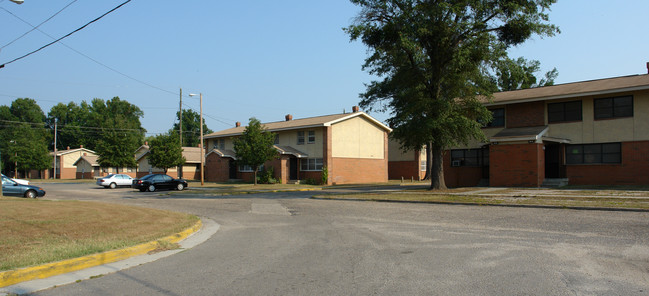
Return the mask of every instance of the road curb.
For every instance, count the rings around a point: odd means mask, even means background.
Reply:
[[[528,205],[506,204],[471,203],[465,202],[451,202],[429,201],[405,201],[395,200],[373,199],[358,199],[336,198],[332,198],[311,196],[310,199],[345,201],[364,201],[394,203],[428,204],[453,205],[478,206],[510,207],[525,208],[555,209],[587,210],[594,211],[608,211],[631,212],[649,212],[649,209],[619,208],[593,207],[564,206],[548,205]]]
[[[176,244],[202,228],[202,221],[198,220],[193,226],[188,228],[181,232],[167,236],[158,240],[122,249],[109,251],[101,253],[36,266],[2,272],[0,272],[0,288],[31,280],[48,278],[53,276],[71,272],[122,260],[135,256],[145,254],[155,250],[159,247],[159,241],[163,241]]]

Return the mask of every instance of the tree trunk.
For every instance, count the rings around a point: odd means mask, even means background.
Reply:
[[[432,147],[432,163],[429,165],[431,173],[431,183],[430,190],[440,190],[447,189],[444,179],[443,162],[443,151],[444,153],[443,147]]]
[[[254,175],[253,180],[254,178],[254,183],[253,183],[256,187],[257,183],[257,173],[258,169],[255,169],[254,171]]]

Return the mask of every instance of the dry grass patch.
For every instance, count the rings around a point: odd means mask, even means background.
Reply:
[[[112,204],[90,202],[34,200],[0,197],[0,271],[57,261],[127,247],[154,240],[179,232],[195,224],[199,218],[192,215],[159,210]]]

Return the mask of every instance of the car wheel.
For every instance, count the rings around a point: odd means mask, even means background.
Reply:
[[[26,199],[27,198],[36,198],[37,196],[36,192],[33,190],[29,190],[27,191],[26,191],[24,195]]]
[[[150,192],[154,192],[156,189],[156,187],[152,184],[148,186],[148,191]]]
[[[110,183],[109,188],[111,189],[115,189],[117,187],[115,183]]]
[[[182,183],[178,183],[177,186],[177,190],[182,191],[184,189],[184,185]]]

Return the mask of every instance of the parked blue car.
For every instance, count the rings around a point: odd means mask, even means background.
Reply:
[[[11,179],[2,174],[2,194],[8,196],[21,196],[27,198],[34,198],[41,197],[45,196],[46,192],[41,188],[36,186],[19,184]]]

